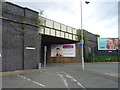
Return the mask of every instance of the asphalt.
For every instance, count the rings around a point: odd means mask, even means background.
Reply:
[[[69,88],[67,89],[74,88],[118,88],[118,63],[85,63],[85,69],[83,72],[82,68],[81,63],[62,63],[58,64],[48,64],[46,69],[31,70],[21,71],[21,74],[18,70],[16,74],[15,71],[14,74],[6,74],[6,76],[4,72],[2,79],[2,87],[5,88]],[[12,72],[10,72],[8,73],[14,73]]]

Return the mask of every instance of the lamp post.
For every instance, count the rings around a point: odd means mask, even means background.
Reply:
[[[84,72],[84,51],[83,53],[84,49],[83,51],[84,47],[83,34],[84,34],[83,31],[83,22],[82,18],[83,20],[82,13],[82,0],[81,1],[81,36],[82,48],[81,52],[82,56],[81,54],[82,58],[82,68]],[[91,2],[85,1],[86,4],[89,4]]]

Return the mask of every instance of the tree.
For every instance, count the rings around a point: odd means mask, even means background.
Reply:
[[[87,31],[83,29],[83,37],[84,41],[87,41],[88,40],[88,36]],[[78,29],[77,32],[78,39],[80,42],[81,38],[81,29]]]
[[[97,39],[101,36],[97,34],[95,35]]]
[[[100,35],[96,34],[95,36],[96,36],[97,43],[98,42],[98,38],[100,38]]]

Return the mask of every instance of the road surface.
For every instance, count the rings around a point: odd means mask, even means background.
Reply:
[[[41,70],[41,68],[38,72],[34,72],[26,74],[22,74],[10,76],[4,77],[2,79],[2,84],[3,88],[69,88],[67,89],[74,88],[81,88],[85,89],[90,88],[118,88],[118,63],[85,63],[85,70],[83,71],[80,63],[61,63],[59,64],[48,64],[46,69],[45,70]]]

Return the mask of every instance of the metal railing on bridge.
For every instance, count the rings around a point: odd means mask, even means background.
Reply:
[[[39,17],[39,24],[40,28],[39,29],[39,33],[47,35],[54,36],[62,38],[70,39],[71,40],[78,41],[77,33],[77,29],[71,27],[57,22],[43,17]]]

